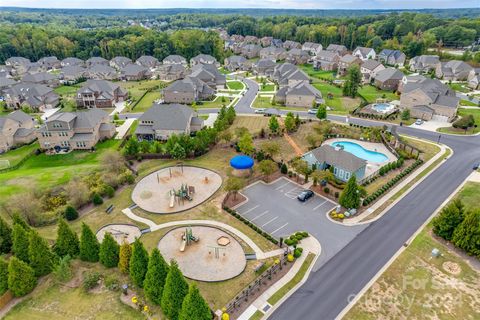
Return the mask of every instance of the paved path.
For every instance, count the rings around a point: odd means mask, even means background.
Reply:
[[[136,119],[132,118],[128,119],[126,119],[124,123],[120,126],[116,128],[117,136],[116,134],[115,139],[119,140],[123,139],[126,134],[128,133],[131,126]]]
[[[290,144],[296,153],[297,156],[302,156],[304,152],[301,149],[297,144],[290,136],[286,131],[284,134],[284,136],[285,140]]]
[[[125,108],[126,106],[126,102],[124,101],[120,102],[118,102],[115,104],[115,108],[110,114],[110,116],[112,116],[116,114],[120,114]]]

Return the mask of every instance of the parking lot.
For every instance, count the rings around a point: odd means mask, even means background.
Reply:
[[[288,236],[297,231],[307,231],[318,239],[322,247],[322,254],[319,260],[325,262],[356,236],[356,235],[367,226],[357,226],[351,227],[332,222],[327,217],[328,212],[335,208],[336,203],[324,197],[316,195],[305,202],[298,201],[297,196],[305,189],[287,178],[281,178],[268,185],[262,182],[253,183],[241,192],[249,200],[236,208],[236,212],[276,238]]]

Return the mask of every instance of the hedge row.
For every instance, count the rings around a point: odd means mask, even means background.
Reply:
[[[392,187],[399,181],[409,174],[416,168],[424,162],[420,159],[416,161],[411,165],[400,173],[391,180],[387,182],[387,183],[372,194],[363,200],[363,206],[367,206],[368,205],[374,201],[379,197],[382,195]]]
[[[278,245],[278,240],[276,239],[268,233],[263,230],[257,226],[253,223],[246,219],[244,217],[234,210],[226,206],[222,208],[233,216],[241,221],[250,227],[265,238],[273,243],[273,244]]]
[[[298,242],[305,238],[309,237],[309,236],[308,232],[304,231],[298,231],[290,236],[289,238],[285,239],[284,243],[289,246],[295,246],[299,243]]]
[[[397,161],[391,162],[381,167],[379,171],[379,174],[382,176],[386,174],[390,171],[401,167],[402,166],[404,162],[403,158],[400,157]]]

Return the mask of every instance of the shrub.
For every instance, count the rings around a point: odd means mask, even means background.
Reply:
[[[114,274],[107,276],[104,281],[105,285],[105,288],[106,286],[108,290],[115,291],[119,290],[120,286],[119,280],[117,278]]]
[[[286,164],[284,163],[282,163],[281,168],[281,173],[283,174],[287,174],[288,172],[288,168]]]
[[[338,198],[339,196],[339,192],[335,192],[334,194],[335,198]]]
[[[110,198],[114,197],[115,193],[115,189],[111,186],[110,185],[106,185],[105,187],[104,185],[103,191],[102,189],[103,194],[109,198]]]
[[[71,221],[72,221],[78,218],[78,216],[79,216],[77,211],[74,207],[70,206],[67,206],[66,210],[65,208],[64,216],[66,220]]]
[[[294,256],[292,254],[288,254],[287,257],[287,261],[289,262],[293,262],[294,260]]]
[[[88,291],[96,287],[99,283],[100,277],[101,277],[100,273],[96,272],[89,272],[84,276],[82,286],[85,291]]]
[[[327,186],[326,188],[325,186],[324,191],[326,194],[329,194],[330,190]]]
[[[92,200],[93,204],[98,206],[99,205],[103,204],[103,198],[97,193],[95,193],[92,198]]]
[[[340,213],[336,216],[340,219],[344,219],[345,217],[346,216],[342,213]]]
[[[293,255],[295,259],[296,258],[299,258],[301,256],[302,252],[301,248],[299,247],[297,247],[294,251]]]

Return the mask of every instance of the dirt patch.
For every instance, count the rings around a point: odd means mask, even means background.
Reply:
[[[247,200],[246,197],[239,193],[238,193],[234,196],[233,194],[227,195],[227,196],[224,203],[226,207],[232,208],[237,205]]]
[[[457,263],[449,261],[445,262],[444,262],[442,266],[444,270],[450,273],[451,274],[456,275],[460,274],[461,270],[461,268]]]

